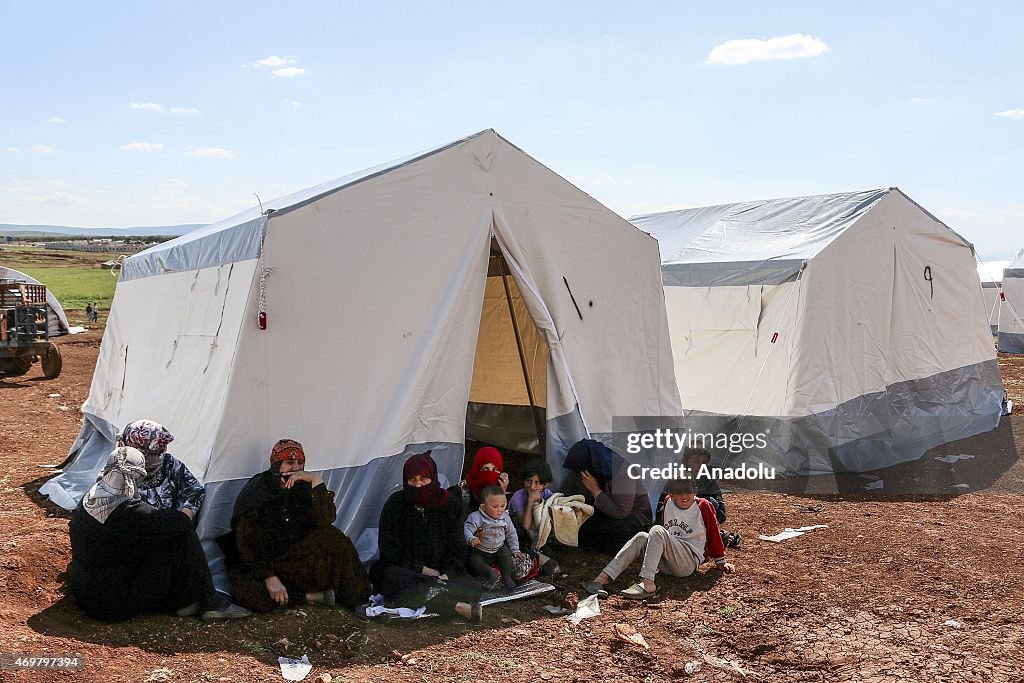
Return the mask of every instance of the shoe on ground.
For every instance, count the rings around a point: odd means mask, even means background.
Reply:
[[[206,622],[223,620],[244,618],[252,615],[251,611],[234,603],[229,601],[226,606],[214,609],[204,611],[201,615],[201,619]]]
[[[552,577],[558,574],[561,570],[559,564],[553,559],[548,559],[541,568],[541,574],[546,577]]]
[[[626,599],[635,600],[645,600],[656,596],[658,590],[652,591],[647,591],[641,582],[637,582],[619,593],[620,596]]]
[[[597,595],[601,599],[608,598],[609,594],[604,585],[597,581],[583,581],[581,585],[590,595]]]

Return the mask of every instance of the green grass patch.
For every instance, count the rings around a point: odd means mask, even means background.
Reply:
[[[51,293],[55,296],[65,309],[84,309],[87,303],[95,303],[104,309],[109,309],[113,297],[117,279],[110,271],[93,268],[57,267],[22,267],[12,266],[46,285]]]

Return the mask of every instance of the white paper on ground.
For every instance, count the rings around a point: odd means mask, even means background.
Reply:
[[[578,603],[576,611],[572,614],[565,617],[576,626],[584,619],[596,616],[600,614],[600,609],[597,595],[592,595]]]
[[[312,667],[307,655],[304,654],[300,660],[283,657],[279,657],[278,660],[282,675],[285,680],[294,681],[301,681],[311,672]]]
[[[976,456],[964,454],[960,454],[958,455],[952,455],[936,456],[934,459],[938,461],[950,464],[956,463],[960,460],[972,459]]]
[[[86,332],[86,328],[79,326],[68,327],[68,334],[70,335],[82,333]]]
[[[772,536],[760,535],[757,537],[761,540],[779,543],[786,540],[800,536],[807,532],[822,528],[828,528],[828,525],[814,525],[797,528],[787,528],[781,532]]]

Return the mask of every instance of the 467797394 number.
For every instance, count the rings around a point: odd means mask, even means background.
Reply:
[[[33,655],[0,653],[0,670],[7,669],[80,669],[84,668],[85,658],[80,655]]]

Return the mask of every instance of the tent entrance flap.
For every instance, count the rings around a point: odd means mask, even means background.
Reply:
[[[492,238],[487,279],[475,356],[473,376],[466,422],[466,438],[525,453],[543,454],[545,416],[548,350],[532,319],[509,267],[496,240]]]

